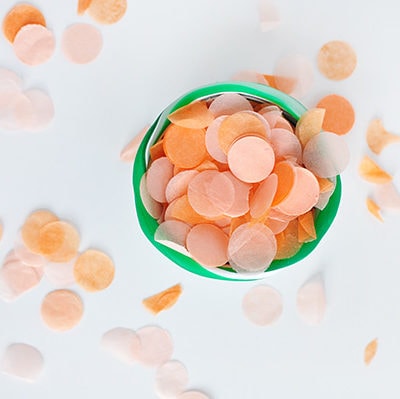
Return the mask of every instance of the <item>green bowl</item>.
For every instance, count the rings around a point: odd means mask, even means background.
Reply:
[[[157,221],[149,215],[144,206],[140,194],[140,180],[147,170],[149,159],[149,149],[159,138],[169,124],[168,115],[175,110],[196,100],[211,98],[227,92],[233,92],[241,94],[250,99],[266,102],[279,106],[287,119],[295,123],[306,110],[302,104],[292,97],[271,87],[256,83],[240,82],[224,82],[198,88],[187,93],[172,103],[156,118],[143,139],[136,155],[133,171],[133,185],[137,216],[142,230],[150,242],[163,254],[179,266],[195,274],[215,279],[235,281],[245,281],[261,279],[267,276],[270,272],[290,266],[300,261],[314,250],[331,225],[337,213],[341,196],[341,181],[339,176],[336,177],[336,185],[335,190],[331,196],[329,202],[323,210],[315,212],[315,225],[317,238],[313,241],[303,244],[299,251],[292,257],[280,260],[274,260],[266,271],[257,275],[238,273],[229,268],[206,268],[201,265],[191,258],[159,243],[154,240],[154,234],[158,226]]]

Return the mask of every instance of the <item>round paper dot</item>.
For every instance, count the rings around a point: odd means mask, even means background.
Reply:
[[[93,292],[102,290],[108,287],[113,280],[115,271],[113,261],[105,254],[97,250],[89,249],[81,254],[77,259],[74,266],[74,274],[76,282],[86,291]]]
[[[235,93],[224,93],[213,100],[209,107],[209,109],[216,118],[223,115],[230,115],[237,112],[248,110],[253,111],[251,104],[245,97],[239,94]]]
[[[69,330],[76,326],[80,321],[83,315],[83,304],[79,296],[70,290],[62,289],[50,292],[43,300],[41,308],[41,314],[43,322],[51,329],[57,331],[64,331]]]
[[[209,399],[209,397],[203,393],[199,391],[195,391],[191,390],[192,391],[187,391],[178,396],[177,399]]]
[[[349,161],[350,157],[348,146],[343,138],[333,133],[327,132],[321,132],[310,139],[305,146],[303,153],[303,161],[305,166],[317,176],[326,178],[335,176],[341,173],[346,167]]]
[[[173,351],[173,343],[170,334],[165,330],[156,326],[146,326],[137,330],[136,333],[139,340],[136,341],[132,347],[133,354],[136,360],[143,365],[149,367],[156,367],[160,366],[166,362],[171,358]]]
[[[192,257],[201,264],[208,267],[215,267],[223,265],[228,261],[227,251],[228,243],[228,237],[221,229],[214,225],[210,224],[198,224],[191,229],[187,235],[186,244],[188,250]]]
[[[30,101],[32,105],[33,116],[30,124],[25,129],[33,131],[41,130],[45,128],[50,124],[54,117],[55,111],[53,102],[51,98],[46,93],[41,90],[37,89],[31,89],[24,92],[24,94]]]
[[[3,32],[6,38],[9,42],[13,43],[16,36],[22,27],[32,24],[38,24],[46,27],[46,22],[44,17],[42,13],[35,7],[29,4],[19,4],[12,8],[9,12],[5,17],[3,21]]]
[[[318,56],[318,67],[321,73],[328,78],[334,80],[342,80],[348,78],[353,72],[357,63],[357,56],[353,49],[348,43],[341,41],[330,41],[321,47]]]
[[[150,166],[147,172],[146,182],[148,191],[152,198],[161,203],[166,202],[165,191],[166,193],[166,187],[168,183],[173,176],[173,166],[167,157],[162,157],[155,160]]]
[[[30,345],[22,343],[14,343],[7,347],[3,355],[0,366],[1,373],[20,378],[28,382],[35,382],[43,371],[44,365],[44,358],[38,349]]]
[[[92,0],[89,6],[88,11],[89,15],[97,22],[103,24],[112,24],[118,22],[124,15],[126,11],[127,7],[127,0]]]
[[[73,63],[80,64],[85,64],[93,61],[99,54],[102,48],[103,42],[101,32],[91,24],[79,23],[70,26],[65,29],[62,38],[62,50],[65,57]]]
[[[103,334],[100,344],[101,348],[117,359],[127,364],[133,364],[135,361],[134,352],[133,354],[132,347],[138,343],[138,338],[136,334],[133,330],[126,328],[121,327],[117,327],[110,330]]]
[[[158,396],[163,399],[171,399],[175,398],[184,391],[189,382],[189,377],[188,372],[185,366],[180,362],[176,360],[172,360],[165,363],[157,369],[155,377],[155,390]]]
[[[255,273],[265,271],[270,265],[275,256],[277,247],[275,237],[271,230],[263,224],[259,223],[244,223],[234,230],[230,238],[228,248],[228,255],[230,264],[232,268],[239,272],[250,272]]]
[[[13,45],[14,51],[17,57],[25,64],[33,66],[41,64],[49,60],[53,54],[55,49],[55,40],[51,31],[41,25],[26,25],[20,29],[15,38]]]
[[[228,164],[233,174],[239,179],[245,182],[250,183],[259,182],[267,177],[271,172],[274,166],[275,160],[274,152],[270,144],[269,144],[264,140],[255,136],[246,136],[236,141],[229,150],[228,155]]]
[[[281,315],[283,309],[282,298],[279,292],[275,289],[266,285],[260,285],[250,289],[243,298],[242,307],[244,314],[248,320],[257,325],[262,326],[267,326],[277,321]]]

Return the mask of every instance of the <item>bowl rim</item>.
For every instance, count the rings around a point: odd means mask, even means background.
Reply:
[[[169,124],[168,115],[177,109],[194,101],[217,96],[224,93],[233,92],[241,94],[249,98],[257,99],[277,105],[290,117],[297,121],[307,108],[297,100],[290,96],[269,86],[248,82],[232,82],[228,81],[204,86],[191,90],[174,101],[157,117],[149,128],[140,145],[135,159],[132,174],[132,182],[137,216],[141,229],[147,238],[161,253],[183,269],[200,276],[227,281],[247,281],[258,280],[268,276],[273,272],[294,265],[309,255],[317,246],[330,227],[337,213],[341,197],[341,180],[339,174],[336,178],[336,186],[325,208],[317,213],[315,218],[316,240],[303,244],[298,252],[290,258],[274,260],[268,268],[263,273],[251,274],[237,273],[231,269],[221,268],[207,268],[201,265],[191,258],[154,240],[154,233],[159,223],[146,211],[140,196],[140,182],[147,169],[149,147],[156,142],[165,129]]]

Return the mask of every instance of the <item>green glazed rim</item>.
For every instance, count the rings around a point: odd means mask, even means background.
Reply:
[[[198,88],[187,93],[172,103],[156,118],[143,139],[137,153],[134,164],[132,177],[136,210],[140,226],[148,240],[163,254],[179,266],[188,271],[201,276],[215,279],[231,281],[244,281],[255,280],[266,277],[270,272],[290,266],[300,261],[310,254],[316,247],[330,227],[337,213],[341,196],[341,181],[339,176],[336,177],[336,187],[326,207],[321,211],[317,211],[315,215],[315,226],[317,238],[313,241],[303,244],[298,252],[290,258],[273,261],[267,270],[257,275],[247,275],[236,273],[233,269],[227,268],[207,269],[191,258],[159,243],[154,240],[154,233],[158,226],[157,221],[145,210],[140,194],[140,181],[146,171],[149,158],[148,150],[158,139],[169,124],[168,115],[175,110],[196,100],[210,98],[228,92],[240,93],[250,99],[265,101],[278,106],[282,109],[287,117],[297,121],[306,109],[301,103],[292,97],[271,87],[256,83],[240,82],[223,82]]]

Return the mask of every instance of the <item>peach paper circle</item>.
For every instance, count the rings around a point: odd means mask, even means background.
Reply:
[[[244,182],[251,183],[259,182],[267,177],[271,172],[274,166],[275,160],[274,152],[270,144],[261,138],[256,136],[246,136],[236,141],[230,148],[228,154],[228,164],[233,174],[240,180]]]
[[[244,314],[248,320],[257,325],[262,326],[270,325],[278,320],[282,313],[283,307],[281,294],[275,289],[266,285],[260,285],[250,289],[243,298],[242,307]]]
[[[66,28],[62,37],[62,50],[65,57],[73,63],[80,64],[86,64],[94,60],[100,53],[103,45],[103,41],[101,33],[97,28],[89,24],[83,23],[77,23]]]
[[[44,322],[50,329],[58,331],[64,331],[69,330],[76,326],[80,321],[83,315],[83,304],[79,296],[72,291],[63,289],[50,292],[43,300],[41,308],[41,315]]]
[[[55,40],[52,32],[42,25],[31,24],[33,25],[27,25],[21,28],[17,34],[13,43],[14,52],[19,59],[25,64],[33,66],[41,64],[49,60],[53,54],[55,49]]]

